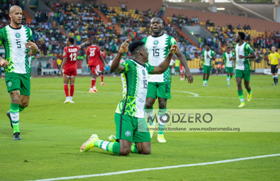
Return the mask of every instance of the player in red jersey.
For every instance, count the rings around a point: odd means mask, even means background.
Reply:
[[[71,38],[71,37],[67,39],[66,43],[66,47],[64,48],[63,55],[63,61],[61,67],[61,73],[63,74],[63,78],[64,88],[66,99],[64,103],[74,103],[72,99],[73,98],[74,90],[75,77],[77,74],[77,57],[78,53],[82,46],[89,42],[84,42],[83,44],[76,46],[74,44],[74,38]],[[68,87],[69,79],[70,81],[70,97]]]
[[[94,93],[98,92],[95,85],[96,85],[96,79],[98,76],[102,71],[103,65],[105,61],[107,63],[101,55],[101,51],[99,47],[96,44],[95,46],[95,41],[93,38],[91,41],[91,45],[87,48],[86,55],[86,59],[88,66],[91,70],[92,74],[91,86],[89,92],[90,93]],[[101,60],[103,64],[101,66]]]
[[[104,80],[104,75],[103,77],[105,69],[105,64],[104,63],[100,61],[101,73],[100,72],[101,81],[101,85],[107,85],[103,83]],[[102,45],[101,50],[101,55],[108,65],[108,62],[106,60],[106,51],[105,53],[104,48]]]
[[[180,62],[180,69],[181,79],[179,80],[186,80],[184,77],[184,68],[182,64]]]

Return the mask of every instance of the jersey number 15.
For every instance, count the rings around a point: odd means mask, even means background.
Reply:
[[[153,56],[156,57],[154,56],[159,56],[159,49],[152,49],[153,51]]]

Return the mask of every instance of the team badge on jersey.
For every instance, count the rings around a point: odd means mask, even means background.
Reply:
[[[10,88],[12,86],[12,82],[9,82],[8,85]]]
[[[130,131],[126,131],[125,134],[128,138],[129,137],[131,136],[131,132]]]
[[[154,45],[158,45],[159,41],[157,40],[156,39],[153,43]]]
[[[20,34],[18,33],[15,34],[16,38],[20,38]]]
[[[142,70],[143,75],[145,76],[146,75],[145,70]]]

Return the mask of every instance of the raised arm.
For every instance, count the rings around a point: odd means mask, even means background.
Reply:
[[[170,50],[169,54],[168,54],[163,62],[159,65],[154,67],[154,70],[152,74],[162,74],[169,66],[171,59],[173,55],[174,54],[175,54],[178,48],[178,46],[176,45],[172,45],[170,49]]]
[[[188,64],[185,58],[185,57],[179,49],[178,47],[176,52],[177,53],[175,53],[179,60],[182,65],[184,66],[185,70],[185,78],[187,78],[189,83],[192,83],[193,82],[193,78],[188,66]]]
[[[124,66],[120,65],[120,61],[123,54],[124,52],[125,54],[128,50],[129,43],[128,45],[129,39],[126,40],[126,41],[122,43],[119,49],[119,51],[116,57],[114,58],[110,68],[111,73],[112,72],[119,73],[123,71],[124,71]]]
[[[85,45],[89,43],[89,41],[87,41],[83,43],[80,45],[81,48]]]

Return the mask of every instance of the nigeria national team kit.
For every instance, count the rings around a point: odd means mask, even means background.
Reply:
[[[225,69],[226,73],[228,73],[231,75],[227,75],[227,82],[229,87],[230,85],[230,79],[232,78],[233,68],[233,62],[234,61],[230,60],[233,56],[234,58],[234,53],[232,52],[228,52],[230,53],[225,52],[223,55],[223,59],[225,60]]]
[[[32,31],[28,27],[22,26],[19,28],[13,28],[9,25],[8,25],[1,29],[0,30],[0,45],[4,45],[5,55],[5,59],[9,62],[8,66],[4,68],[6,77],[5,80],[8,92],[10,93],[14,91],[20,91],[20,95],[30,96],[30,74],[31,68],[30,63],[31,65],[30,59],[28,56],[28,49],[24,46],[28,41],[32,41],[33,39]],[[10,106],[10,110],[7,114],[11,122],[11,126],[14,130],[14,140],[20,140],[19,121],[19,112],[24,110],[25,107],[19,104],[16,104],[12,102]]]
[[[223,59],[225,60],[225,71],[228,73],[233,73],[233,61],[229,59],[233,57],[234,57],[234,53],[232,52],[228,53],[226,51],[223,55]]]
[[[155,36],[151,35],[147,37],[142,40],[144,42],[149,54],[149,64],[153,66],[157,66],[164,61],[170,50],[171,46],[177,44],[175,39],[173,37],[166,34],[163,34],[159,36]],[[148,83],[147,98],[153,98],[155,99],[159,97],[165,99],[171,99],[171,73],[169,68],[164,73],[155,75],[149,75]],[[157,138],[159,142],[166,142],[163,136],[165,126],[165,122],[162,122],[160,118],[161,115],[166,113],[168,109],[164,108],[165,109],[159,109],[158,116],[159,131],[158,132],[158,138]],[[153,108],[149,109],[145,109],[146,118],[153,117],[154,112]],[[153,129],[155,126],[155,122],[149,121],[150,136],[153,137]]]
[[[251,66],[250,63],[249,58],[239,58],[240,54],[242,56],[247,56],[253,52],[250,45],[248,43],[244,42],[243,43],[242,45],[236,44],[235,49],[236,62],[235,69],[235,77],[238,78],[244,78],[244,81],[250,81]],[[245,106],[243,94],[243,90],[241,89],[242,90],[238,90],[238,94],[241,104],[239,107],[243,107]],[[252,91],[250,87],[250,90],[247,90],[247,100],[250,101],[252,97]]]
[[[145,45],[148,50],[149,56],[149,64],[153,66],[157,66],[164,61],[170,50],[171,46],[177,44],[175,39],[173,37],[166,34],[162,34],[162,35],[155,37],[151,35],[143,39],[142,41],[145,42]],[[158,97],[166,99],[171,99],[171,76],[170,69],[167,69],[163,74],[149,75],[148,84],[148,88],[147,97],[154,98],[156,99]]]
[[[245,81],[250,81],[250,79],[251,67],[250,62],[248,58],[244,58],[240,59],[238,55],[247,56],[253,52],[250,45],[248,43],[244,42],[240,47],[239,44],[236,44],[235,49],[236,55],[235,75],[236,78],[241,77],[239,78],[244,78]]]
[[[151,141],[146,122],[144,118],[144,107],[146,99],[148,83],[148,74],[153,73],[154,67],[147,63],[143,65],[139,63],[135,60],[127,60],[119,65],[124,66],[124,70],[121,75],[123,86],[123,100],[118,104],[115,115],[116,133],[116,139],[123,139],[127,140],[131,142],[149,142]],[[143,130],[141,132],[139,129],[140,126]]]
[[[20,90],[21,95],[30,96],[30,64],[28,54],[28,50],[25,46],[26,42],[33,40],[32,32],[29,27],[22,26],[18,29],[12,28],[9,24],[0,30],[0,45],[4,44],[3,45],[5,50],[5,59],[9,62],[8,66],[4,68],[6,76],[6,80],[7,89],[9,93],[15,90]]]

